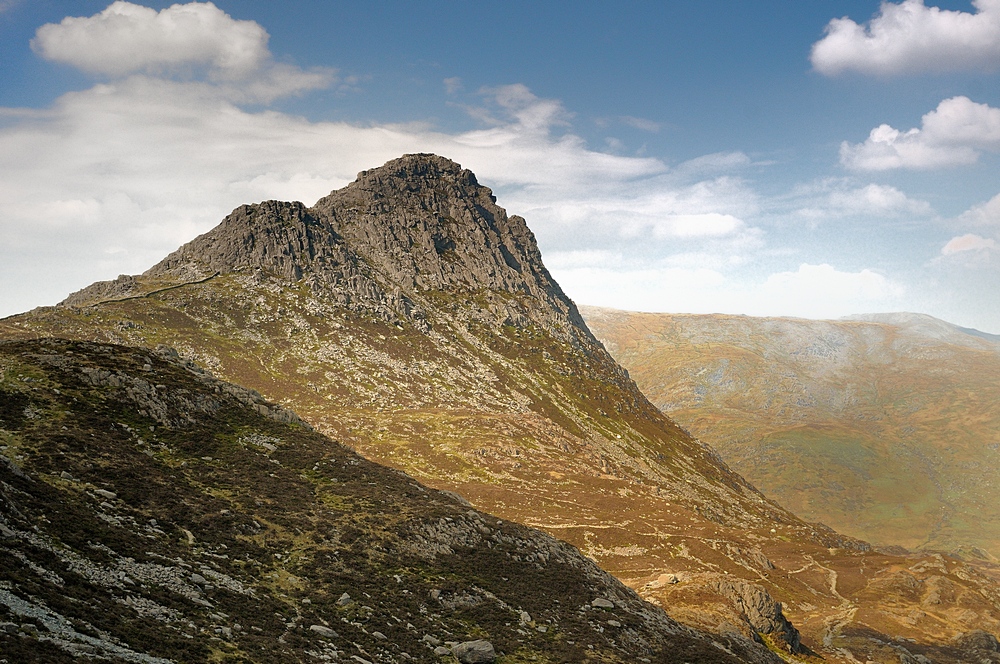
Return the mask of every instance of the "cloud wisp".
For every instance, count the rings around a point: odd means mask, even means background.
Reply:
[[[957,236],[948,241],[942,249],[940,254],[947,256],[967,252],[972,252],[991,251],[997,249],[997,244],[995,240],[991,238],[984,238],[979,235],[970,233],[961,236]]]
[[[975,12],[954,11],[925,6],[923,0],[905,0],[901,3],[883,2],[879,13],[863,26],[846,17],[831,20],[825,28],[825,36],[813,45],[810,58],[814,69],[825,75],[832,76],[851,71],[864,74],[888,76],[892,75],[973,70],[995,71],[1000,65],[1000,0],[973,0]]]
[[[971,164],[976,162],[983,151],[1000,151],[1000,109],[977,103],[964,96],[958,96],[941,101],[937,108],[923,116],[921,127],[902,131],[885,124],[872,129],[865,142],[857,144],[842,142],[840,150],[840,161],[848,169],[863,171],[884,171],[896,169],[930,169]]]

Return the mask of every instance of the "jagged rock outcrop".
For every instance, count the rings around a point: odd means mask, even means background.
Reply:
[[[100,281],[96,282],[70,295],[60,303],[60,306],[80,306],[99,301],[115,300],[133,295],[138,291],[139,283],[134,275],[121,275],[114,280]]]
[[[725,580],[711,584],[714,590],[734,604],[756,632],[768,635],[778,641],[791,653],[802,653],[800,632],[787,620],[783,613],[781,603],[777,601],[761,586],[740,580]]]
[[[488,188],[479,184],[472,172],[447,159],[429,154],[407,155],[360,174],[354,183],[325,197],[310,209],[298,202],[267,201],[237,208],[218,226],[177,250],[144,273],[144,277],[194,282],[219,274],[262,271],[292,281],[304,280],[316,294],[333,300],[336,304],[374,313],[390,322],[400,319],[425,325],[421,301],[428,292],[479,296],[483,301],[467,313],[496,325],[539,324],[561,337],[590,336],[577,308],[545,269],[534,236],[521,216],[508,216]],[[73,307],[142,293],[135,277],[124,275],[113,281],[99,282],[68,297],[60,304]]]

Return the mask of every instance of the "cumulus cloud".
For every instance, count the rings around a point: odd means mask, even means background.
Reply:
[[[293,66],[273,62],[268,46],[269,35],[263,27],[253,21],[234,19],[210,2],[195,2],[174,5],[159,11],[122,0],[118,0],[99,13],[89,17],[68,17],[58,24],[46,24],[39,28],[30,44],[37,54],[48,60],[69,65],[89,73],[118,79],[132,74],[179,75],[191,79],[205,75],[210,81],[231,83],[230,91],[239,91],[239,96],[248,101],[269,101],[277,97],[330,85],[334,71],[321,68],[305,71]]]
[[[781,197],[775,211],[784,210],[794,219],[806,220],[811,224],[829,220],[860,219],[879,219],[883,220],[925,218],[934,217],[935,211],[927,201],[911,197],[894,186],[871,183],[860,186],[855,178],[824,178],[796,186],[788,195]]]
[[[924,6],[923,0],[905,0],[900,3],[883,2],[879,13],[863,26],[846,17],[831,20],[825,30],[826,35],[811,48],[811,62],[816,70],[826,75],[835,75],[848,71],[880,75],[887,75],[968,70],[995,70],[1000,62],[1000,0],[972,0],[976,11],[972,13]]]
[[[840,162],[848,168],[856,170],[881,171],[895,169],[929,169],[975,163],[982,151],[1000,151],[1000,109],[977,103],[964,96],[958,96],[941,101],[937,108],[923,116],[921,127],[902,131],[885,124],[872,129],[867,140],[861,144],[841,143]]]
[[[753,190],[738,178],[718,174],[707,180],[670,170],[661,160],[611,155],[590,149],[566,124],[571,116],[558,101],[538,97],[524,86],[497,87],[483,93],[492,117],[485,128],[449,134],[421,124],[360,126],[341,122],[317,122],[277,112],[244,110],[224,82],[133,75],[62,96],[47,109],[0,109],[0,281],[3,315],[47,301],[54,302],[92,281],[141,271],[183,242],[210,228],[238,204],[272,198],[311,202],[354,179],[356,173],[408,152],[434,152],[457,160],[495,189],[505,207],[528,218],[545,251],[615,245],[619,250],[640,252],[678,242],[691,252],[739,254],[760,245],[761,232],[742,220],[758,208]],[[34,286],[30,292],[18,287],[28,274]]]
[[[996,248],[997,244],[995,240],[991,238],[984,238],[978,235],[969,233],[961,236],[955,237],[948,241],[942,249],[940,254],[947,256],[965,252],[978,252],[992,250]]]
[[[158,72],[189,65],[208,65],[215,71],[239,77],[255,70],[269,57],[267,32],[256,22],[235,20],[211,3],[177,4],[161,11],[119,0],[92,17],[68,17],[58,24],[47,24],[38,29],[31,47],[45,59],[68,64],[91,73],[121,76],[136,72]]]

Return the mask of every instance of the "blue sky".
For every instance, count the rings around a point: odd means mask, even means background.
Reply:
[[[270,198],[312,201],[403,152],[436,151],[474,170],[509,212],[523,215],[537,235],[546,264],[576,302],[642,310],[831,318],[859,312],[911,310],[1000,334],[1000,2],[878,2],[420,3],[255,2],[238,0],[188,4],[31,0],[0,0],[0,316],[51,303],[95,280],[143,271],[176,246],[209,229],[238,204]]]

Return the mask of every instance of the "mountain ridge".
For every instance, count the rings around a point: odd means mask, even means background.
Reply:
[[[810,661],[809,648],[831,661],[852,661],[845,651],[880,662],[927,655],[948,663],[965,657],[952,640],[975,629],[1000,630],[1000,600],[992,594],[991,568],[948,558],[927,566],[923,557],[901,557],[873,551],[867,543],[801,520],[764,496],[710,449],[657,410],[576,316],[576,309],[547,273],[524,221],[497,208],[490,192],[456,164],[429,155],[411,155],[360,175],[358,181],[324,199],[327,210],[285,202],[239,208],[224,224],[244,231],[248,220],[261,219],[275,234],[248,245],[246,233],[219,238],[218,251],[202,257],[187,244],[151,274],[126,277],[77,293],[63,305],[0,321],[0,334],[17,339],[53,335],[146,347],[167,344],[219,376],[255,389],[276,403],[290,406],[319,431],[374,460],[399,469],[436,488],[457,492],[487,512],[540,528],[579,548],[651,601],[667,607],[686,624],[718,632],[736,631],[797,661]],[[936,604],[921,605],[924,594],[902,589],[940,577],[952,585]],[[494,238],[471,269],[463,263],[469,239]],[[250,256],[257,262],[210,265],[210,257]],[[331,244],[320,248],[302,238],[303,233]],[[412,246],[424,248],[417,257],[402,255]],[[212,230],[200,240],[211,246]]]
[[[798,513],[879,544],[950,551],[981,549],[979,555],[1000,556],[1000,509],[992,495],[995,444],[1000,438],[999,392],[995,377],[1000,370],[1000,345],[967,334],[951,324],[924,315],[881,314],[836,321],[704,315],[643,314],[582,307],[591,326],[657,405],[699,436],[715,442],[723,456],[765,490]]]

